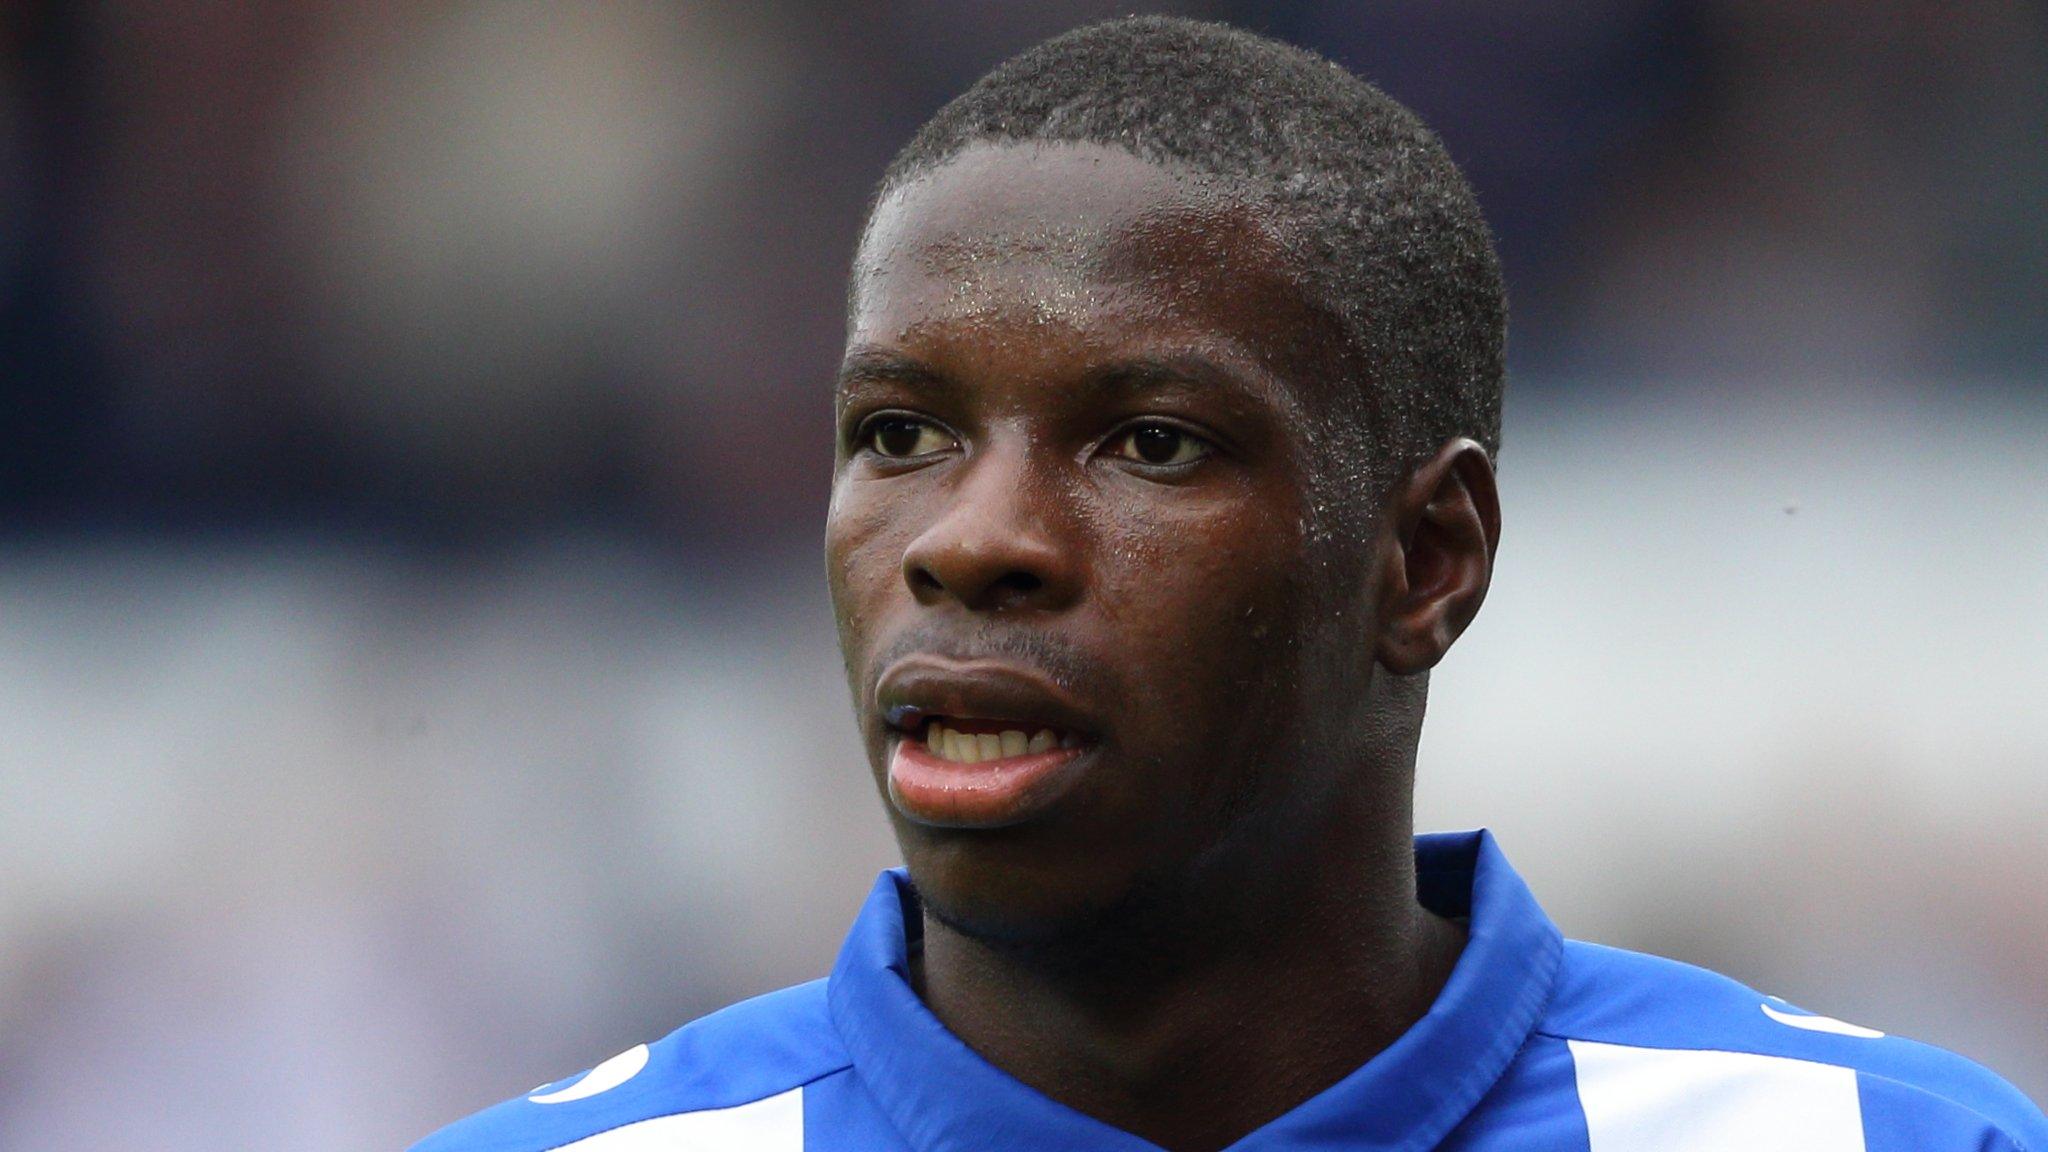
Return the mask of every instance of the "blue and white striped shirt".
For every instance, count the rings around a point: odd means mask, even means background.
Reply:
[[[1419,837],[1417,851],[1422,902],[1442,915],[1469,917],[1470,939],[1433,1008],[1393,1045],[1340,1081],[1231,1146],[1237,1152],[2048,1152],[2048,1118],[2014,1089],[1977,1065],[1937,1049],[1798,1010],[1719,975],[1667,960],[1562,939],[1486,832]],[[979,1058],[923,1007],[907,979],[906,914],[915,924],[915,899],[900,872],[880,878],[828,978],[733,1006],[573,1077],[487,1110],[431,1136],[413,1152],[1052,1152],[1157,1152],[1155,1146],[1056,1103]]]

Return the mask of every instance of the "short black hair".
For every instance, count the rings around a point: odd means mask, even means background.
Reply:
[[[1123,148],[1146,160],[1243,182],[1279,209],[1311,303],[1336,318],[1362,387],[1349,390],[1361,405],[1373,451],[1404,472],[1454,436],[1470,436],[1497,454],[1504,383],[1505,295],[1498,257],[1473,193],[1436,135],[1413,112],[1339,65],[1307,51],[1225,25],[1172,17],[1136,16],[1084,26],[1036,45],[1000,64],[926,123],[887,168],[874,202],[976,143],[1089,143]]]

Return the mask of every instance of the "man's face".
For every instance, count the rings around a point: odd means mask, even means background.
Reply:
[[[1319,538],[1327,517],[1310,488],[1314,397],[1300,384],[1329,362],[1327,324],[1302,301],[1262,209],[1219,186],[1101,146],[983,146],[911,182],[878,207],[857,264],[848,349],[836,400],[838,447],[827,538],[830,584],[858,718],[910,870],[929,907],[945,922],[984,935],[1032,940],[1087,924],[1134,901],[1283,858],[1288,836],[1306,834],[1350,760],[1373,658],[1364,558]]]

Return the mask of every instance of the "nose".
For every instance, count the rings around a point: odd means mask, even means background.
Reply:
[[[946,504],[937,519],[907,546],[903,563],[904,580],[919,603],[932,606],[949,598],[974,611],[1056,610],[1073,602],[1079,588],[1079,561],[1076,544],[1065,527],[1065,496],[1048,476],[1032,474],[1023,448],[990,447],[961,463],[946,491]]]

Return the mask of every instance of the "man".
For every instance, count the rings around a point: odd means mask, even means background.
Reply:
[[[742,1004],[445,1130],[420,1150],[692,1150],[1379,1149],[1811,1152],[2048,1149],[2048,1121],[2009,1086],[1957,1057],[1780,1004],[1709,972],[1562,939],[1485,834],[1412,838],[1410,795],[1428,675],[1486,595],[1500,525],[1493,472],[1503,376],[1504,294],[1489,236],[1468,189],[1436,139],[1407,111],[1327,61],[1223,27],[1143,17],[1077,30],[1008,61],[928,123],[887,172],[854,261],[826,554],[855,710],[908,867],[879,881],[830,978]]]

